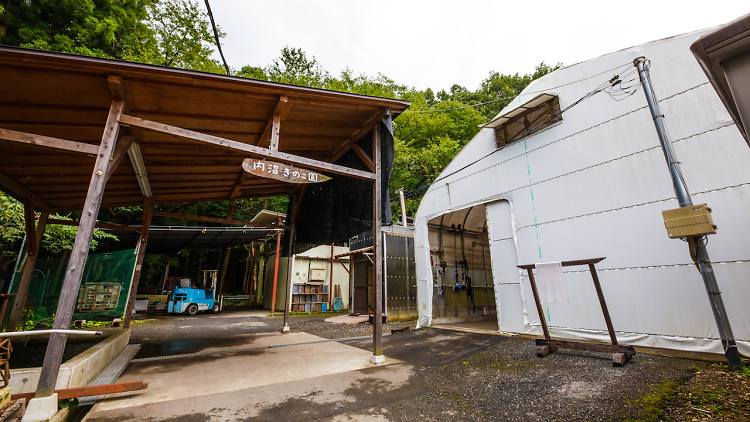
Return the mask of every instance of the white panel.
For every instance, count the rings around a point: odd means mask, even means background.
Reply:
[[[515,243],[511,237],[511,239],[499,241],[492,241],[491,246],[493,275],[496,285],[501,284],[518,284],[520,281],[520,269],[517,267],[518,263],[517,251]]]
[[[417,327],[425,327],[431,325],[432,315],[432,303],[433,285],[432,272],[430,264],[430,246],[428,238],[428,234],[427,219],[417,219],[415,222],[415,251],[416,267],[417,289],[417,303],[419,316],[417,324]]]
[[[523,316],[524,310],[520,284],[495,285],[495,293],[498,312],[498,326],[500,331],[520,333],[524,331]]]

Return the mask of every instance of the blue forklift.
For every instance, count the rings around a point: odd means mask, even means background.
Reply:
[[[214,313],[218,313],[221,309],[221,300],[216,298],[217,270],[203,270],[203,283],[193,284],[190,278],[183,278],[179,280],[179,285],[174,288],[170,295],[168,303],[168,313],[186,313],[191,316],[195,315],[200,311],[204,311],[208,310]]]

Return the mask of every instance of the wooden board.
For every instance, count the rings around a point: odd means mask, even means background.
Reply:
[[[309,183],[319,183],[332,179],[325,175],[286,164],[271,161],[248,158],[243,161],[242,166],[246,172],[260,177],[292,183],[298,184]]]

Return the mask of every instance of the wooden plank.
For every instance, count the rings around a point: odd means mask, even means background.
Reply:
[[[210,222],[222,224],[236,225],[263,228],[275,229],[286,228],[286,226],[269,226],[257,224],[240,220],[211,217],[199,216],[184,214],[167,212],[155,210],[152,216],[156,216],[180,219],[196,221]]]
[[[371,246],[369,247],[363,248],[352,251],[334,256],[336,259],[348,256],[366,252],[370,251],[374,248]]]
[[[123,225],[101,222],[97,222],[95,226],[96,228],[103,229],[119,230],[128,231],[140,232],[142,227],[138,226],[131,226]],[[75,226],[79,226],[79,221],[75,220],[49,219],[47,222],[48,225],[56,225]]]
[[[18,330],[22,317],[23,310],[26,303],[26,298],[43,236],[48,220],[48,212],[42,212],[38,224],[35,228],[35,217],[33,207],[30,202],[25,202],[24,205],[26,228],[26,259],[16,293],[17,300],[14,300],[7,326],[7,330],[12,332]]]
[[[354,142],[351,146],[351,147],[354,151],[371,171],[375,171],[375,167],[373,161],[359,145],[355,143]]]
[[[123,326],[124,330],[130,328],[134,304],[138,289],[142,266],[145,254],[155,202],[152,197],[145,197],[144,202],[142,220],[142,229],[140,233],[140,240],[139,247],[133,279],[127,304]]]
[[[48,148],[81,154],[96,155],[99,149],[97,145],[71,141],[57,138],[16,131],[0,128],[0,139],[7,141],[16,142],[24,144]]]
[[[536,346],[546,346],[565,349],[602,352],[607,353],[624,353],[632,356],[636,354],[634,347],[625,345],[616,345],[600,343],[551,339],[550,339],[536,339]]]
[[[40,198],[36,195],[14,181],[11,178],[0,172],[0,184],[23,199],[29,199],[38,207],[50,213],[55,213],[55,208],[45,201]]]
[[[55,390],[54,392],[58,394],[58,400],[70,399],[80,397],[82,397],[118,393],[130,391],[136,391],[148,388],[148,383],[143,381],[133,381],[129,382],[81,387],[76,388]],[[11,399],[16,400],[23,399],[27,401],[35,397],[35,393],[25,393],[13,394]]]
[[[263,148],[206,134],[191,131],[123,114],[120,118],[120,123],[148,130],[168,134],[175,136],[207,143],[220,147],[273,159],[287,163],[296,164],[313,169],[335,173],[367,180],[374,180],[374,174],[312,159],[305,158],[277,151],[273,151]]]
[[[79,227],[71,254],[58,304],[53,325],[53,329],[67,329],[70,325],[73,310],[76,302],[85,264],[88,254],[97,216],[104,192],[106,175],[119,133],[119,125],[118,120],[124,109],[124,101],[113,101],[111,105],[84,206]],[[60,334],[51,334],[40,374],[36,397],[48,397],[54,392],[67,336]]]
[[[567,261],[562,261],[561,263],[563,267],[583,265],[595,264],[603,261],[607,257],[602,257],[600,258],[596,258],[579,260]],[[516,267],[527,270],[530,269],[534,269],[536,264],[529,264],[527,265],[519,265]]]
[[[307,183],[320,183],[332,179],[325,175],[304,169],[298,168],[287,164],[270,161],[247,158],[242,162],[242,169],[246,172],[259,177],[290,183],[300,184]]]

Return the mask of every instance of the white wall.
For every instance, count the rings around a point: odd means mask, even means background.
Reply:
[[[618,102],[601,92],[564,113],[563,122],[502,149],[464,171],[433,184],[420,205],[415,224],[418,234],[434,216],[487,202],[500,331],[542,333],[526,275],[517,273],[516,265],[600,257],[607,257],[597,267],[618,339],[631,344],[723,353],[700,274],[693,266],[685,242],[668,239],[660,213],[677,206],[669,175],[643,92]],[[689,49],[699,32],[634,47],[554,72],[530,85],[505,111],[518,106],[542,91],[558,94],[563,109],[615,75],[632,80],[632,60],[642,55],[651,61],[651,78],[694,203],[709,203],[719,233],[710,236],[708,248],[740,351],[750,356],[750,319],[743,301],[750,295],[750,220],[746,217],[750,204],[750,151]],[[604,322],[588,271],[583,267],[566,267],[565,278],[570,303],[544,305],[545,315],[555,335],[571,338],[607,340]],[[470,142],[444,171],[446,175],[495,150],[494,131],[485,128]],[[428,237],[417,236],[417,272],[420,290],[430,282]],[[429,325],[427,297],[420,291],[420,326]],[[507,236],[515,225],[515,240]],[[517,284],[513,274],[519,274],[521,284]]]

